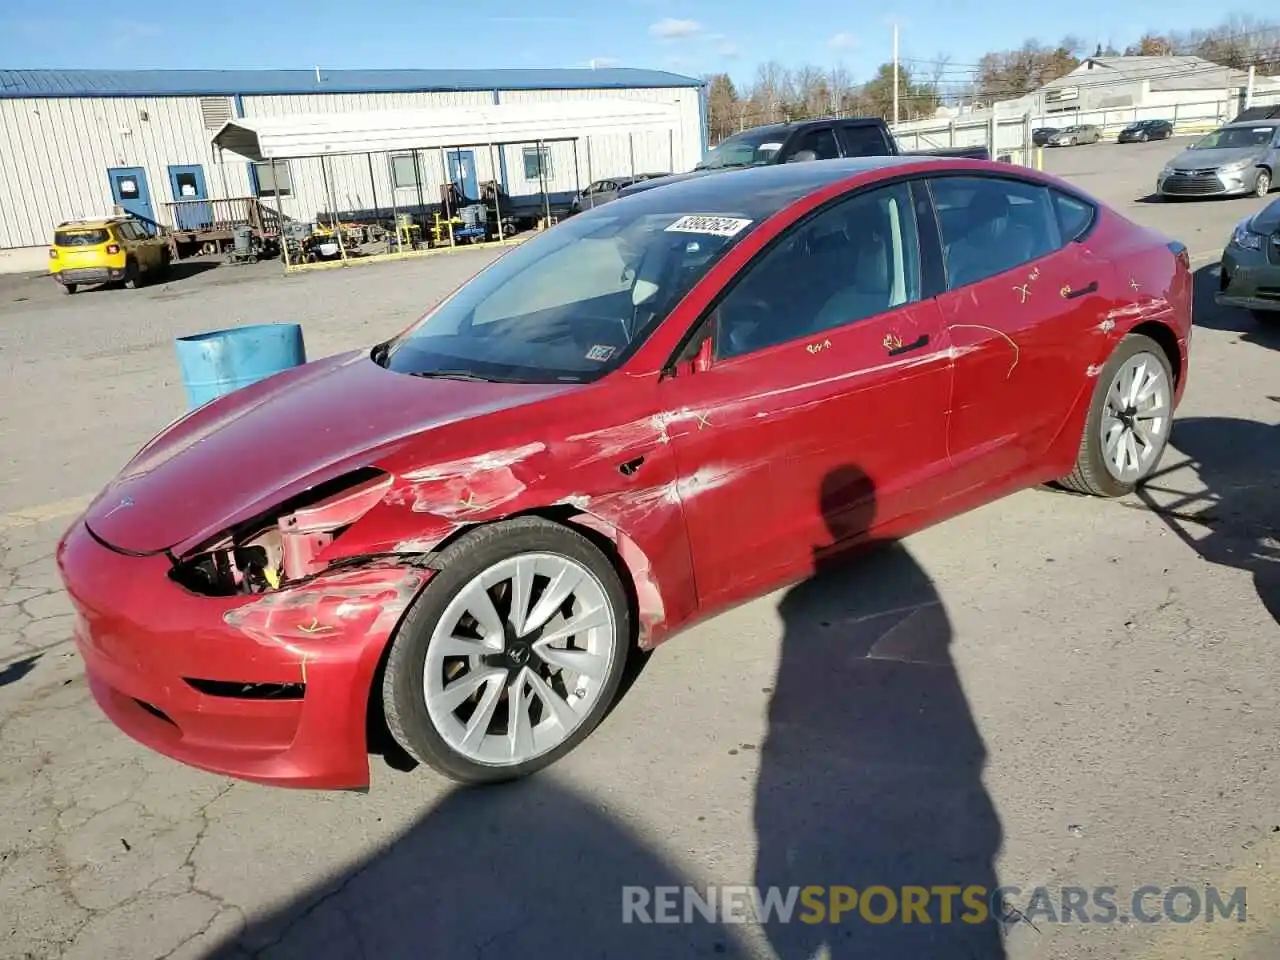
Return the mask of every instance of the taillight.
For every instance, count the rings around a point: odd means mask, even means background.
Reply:
[[[108,245],[106,249],[107,254],[112,255],[117,255],[120,251],[120,247],[116,244],[113,243]]]
[[[58,251],[54,248],[50,248],[48,254],[51,259],[56,259],[58,256]]]

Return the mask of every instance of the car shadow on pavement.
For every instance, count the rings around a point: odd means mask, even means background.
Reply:
[[[901,544],[888,543],[841,561],[822,548],[814,549],[814,575],[787,592],[779,607],[785,630],[756,793],[755,820],[759,846],[755,882],[760,888],[817,886],[830,887],[853,887],[859,901],[836,923],[828,910],[823,922],[765,923],[769,939],[780,960],[807,958],[1004,958],[1002,925],[991,918],[978,922],[960,898],[960,889],[980,885],[985,908],[997,886],[994,862],[1002,841],[1002,826],[982,781],[986,752],[949,651],[953,629],[931,579]],[[833,544],[865,530],[875,511],[873,483],[860,469],[845,466],[824,478],[820,495],[822,513]],[[930,889],[926,921],[903,916],[903,887]],[[954,886],[950,922],[943,922],[939,886]],[[868,887],[883,888],[868,898]]]
[[[1233,307],[1220,306],[1216,302],[1216,294],[1219,288],[1218,271],[1220,264],[1215,262],[1201,267],[1194,272],[1193,305],[1193,322],[1195,326],[1223,331],[1240,333],[1243,341],[1274,349],[1280,349],[1280,312],[1275,322],[1267,323],[1256,319],[1246,310]]]
[[[0,687],[4,687],[19,681],[33,670],[41,655],[37,654],[13,661],[0,668]]]
[[[1276,622],[1280,625],[1280,496],[1276,493],[1280,470],[1280,425],[1233,418],[1193,417],[1174,420],[1169,444],[1184,456],[1182,460],[1162,467],[1136,493],[1166,524],[1170,530],[1208,562],[1250,573],[1262,604]],[[1193,469],[1204,489],[1181,490],[1170,483],[1170,476],[1187,468]],[[1276,397],[1276,414],[1280,418],[1280,399]]]
[[[645,923],[646,913],[632,913],[634,922],[623,922],[628,887],[644,888],[649,897],[646,916],[655,917],[654,887],[674,887],[689,882],[640,837],[608,812],[600,799],[581,796],[549,771],[513,784],[453,790],[386,848],[305,894],[205,956],[222,960],[252,956],[306,960],[346,960],[356,957],[402,960],[484,957],[535,958],[550,957],[643,960],[666,957],[746,959],[750,954],[737,935],[740,929],[694,919],[693,923]],[[673,898],[676,917],[683,914],[679,895]]]

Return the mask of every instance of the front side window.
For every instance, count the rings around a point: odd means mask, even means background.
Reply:
[[[791,152],[793,156],[804,151],[809,151],[815,154],[815,159],[837,159],[840,155],[834,131],[830,128],[819,128],[808,132],[800,138]]]
[[[904,183],[872,190],[840,202],[799,225],[751,265],[740,282],[730,290],[714,311],[716,357],[726,359],[848,325],[920,299],[921,292],[918,236],[910,187]]]
[[[734,210],[660,212],[662,197],[651,203],[604,205],[583,212],[512,250],[474,278],[388,347],[385,366],[405,374],[522,382],[586,382],[604,375],[631,354],[719,259],[757,225],[754,219]]]
[[[930,186],[938,216],[949,290],[984,280],[1051,253],[1060,246],[1058,223],[1048,188],[1018,180],[993,177],[956,176],[934,178]]]

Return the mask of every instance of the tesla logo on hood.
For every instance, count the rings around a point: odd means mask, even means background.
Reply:
[[[103,516],[104,520],[120,510],[130,508],[135,505],[134,499],[130,496],[125,496],[118,502],[119,503]]]

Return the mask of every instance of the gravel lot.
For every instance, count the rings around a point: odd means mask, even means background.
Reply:
[[[1036,489],[966,515],[839,571],[730,612],[663,646],[598,734],[549,773],[510,788],[457,792],[424,771],[397,772],[376,761],[369,794],[318,794],[265,789],[189,770],[135,746],[99,716],[84,687],[50,553],[62,528],[135,449],[184,409],[171,338],[230,324],[300,319],[312,357],[371,342],[405,326],[494,255],[475,252],[284,278],[276,265],[191,267],[163,287],[63,296],[48,279],[0,278],[0,686],[0,958],[300,957],[697,957],[1146,958],[1280,957],[1280,756],[1275,642],[1280,641],[1280,333],[1212,305],[1213,266],[1232,225],[1262,200],[1144,203],[1159,168],[1180,142],[1046,150],[1047,166],[1191,247],[1200,292],[1190,385],[1162,476],[1142,501],[1103,503]],[[621,924],[623,885],[698,884],[983,884],[1035,888],[1115,886],[1121,914],[1140,885],[1248,888],[1247,923],[1012,923],[1005,929],[885,924],[640,926]],[[948,806],[912,778],[921,763],[944,764],[964,805]],[[909,662],[864,660],[868,648],[901,631],[916,652]]]

